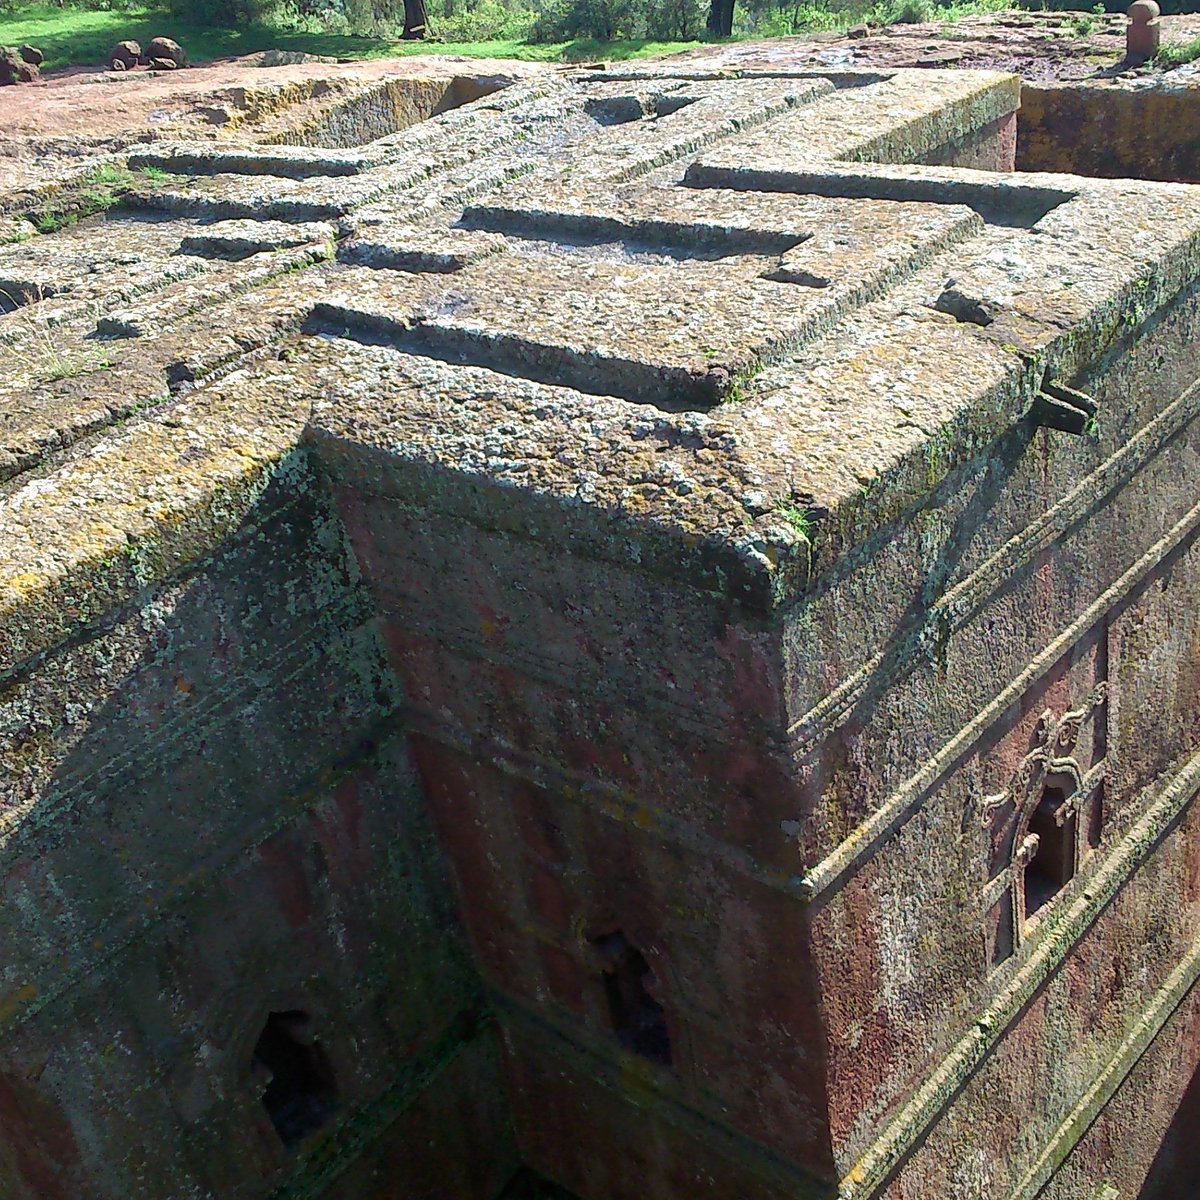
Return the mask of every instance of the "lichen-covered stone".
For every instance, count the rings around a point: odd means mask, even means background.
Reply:
[[[384,1195],[493,1200],[520,1157],[588,1200],[895,1200],[1093,1195],[1110,1179],[1135,1196],[1162,1144],[1178,1155],[1195,1066],[1197,702],[1196,479],[1200,466],[1200,200],[1188,186],[1014,170],[1016,80],[976,71],[694,73],[654,65],[543,76],[404,128],[447,98],[445,80],[387,80],[230,100],[219,136],[160,139],[0,195],[0,502],[0,1135],[0,1192],[15,1199]],[[255,1046],[272,1012],[320,1031],[339,1101],[325,1125],[286,1149],[263,1099]],[[117,172],[126,208],[36,237],[24,217]]]

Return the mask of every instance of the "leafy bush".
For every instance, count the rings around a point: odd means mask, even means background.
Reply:
[[[1009,7],[1018,7],[1012,0],[737,0],[734,17],[735,36],[769,37],[841,29],[861,22],[875,26],[927,22],[953,22],[966,16]],[[1069,0],[1078,5],[1079,0]]]
[[[633,36],[633,3],[629,0],[549,0],[538,16],[531,31],[531,38],[536,41],[552,42],[582,38],[605,40]]]
[[[1163,45],[1155,59],[1156,63],[1167,68],[1172,68],[1188,64],[1200,58],[1200,38],[1196,38],[1186,42],[1174,42]]]
[[[898,24],[917,24],[936,19],[936,13],[934,7],[929,0],[900,0],[891,10],[889,23]]]
[[[444,5],[442,15],[438,16],[431,12],[431,26],[437,39],[448,42],[475,42],[493,40],[521,39],[527,35],[538,15],[532,10],[524,8],[511,8],[501,0],[479,0],[472,6],[462,7],[451,2]]]
[[[647,12],[646,37],[668,40],[686,41],[699,37],[705,26],[707,7],[692,0],[659,0],[658,4],[650,5]]]
[[[691,40],[699,37],[704,28],[707,6],[702,0],[548,0],[528,33],[531,40],[552,42],[579,39],[606,41],[621,39]]]
[[[273,0],[167,0],[167,10],[173,18],[195,24],[208,25],[219,28],[233,28],[252,22],[262,22],[271,18],[276,6]]]

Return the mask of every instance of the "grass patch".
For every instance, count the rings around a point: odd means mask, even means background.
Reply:
[[[51,367],[43,377],[44,382],[52,383],[111,368],[114,364],[110,359],[102,357],[83,360],[64,360],[58,365]]]
[[[811,546],[814,529],[813,522],[805,509],[789,504],[780,504],[777,510],[803,543]]]
[[[0,246],[18,244],[28,240],[34,236],[34,230],[28,221],[22,218],[0,218]]]
[[[71,226],[82,220],[105,212],[119,205],[131,187],[139,183],[159,183],[170,178],[167,172],[151,167],[133,171],[121,166],[104,165],[89,173],[50,197],[39,207],[24,214],[39,234],[48,234]]]
[[[586,61],[592,59],[624,60],[692,48],[702,43],[641,40],[605,42],[582,39],[549,43],[531,43],[519,38],[456,42],[412,42],[380,37],[314,32],[252,22],[238,29],[218,29],[171,17],[163,10],[140,8],[99,11],[30,4],[0,15],[0,45],[18,45],[28,42],[44,51],[46,69],[71,65],[104,67],[109,49],[119,40],[130,39],[146,44],[152,37],[167,34],[179,42],[194,63],[276,48],[352,60],[442,53],[481,58],[515,58],[533,61]]]
[[[755,14],[740,4],[735,8],[735,40],[843,31],[853,25],[864,24],[881,27],[896,24],[935,22],[950,25],[967,17],[1019,7],[1015,0],[808,0],[786,8],[774,8]]]
[[[638,39],[607,41],[586,38],[536,43],[519,34],[486,40],[440,41],[435,38],[424,42],[402,41],[387,37],[325,32],[252,21],[237,29],[222,29],[169,16],[165,10],[137,5],[103,11],[35,3],[20,3],[0,12],[0,45],[34,44],[46,53],[45,67],[82,66],[104,67],[108,50],[119,40],[132,39],[144,44],[155,36],[166,34],[180,42],[193,62],[238,56],[272,48],[297,51],[348,60],[444,53],[476,58],[511,58],[543,62],[620,61],[678,52],[704,45],[703,40],[669,41]],[[966,17],[1014,6],[1010,0],[810,0],[789,9],[775,9],[752,18],[740,4],[736,13],[739,24],[733,40],[839,30],[863,22],[875,25],[929,21],[952,23]],[[463,22],[449,21],[450,28],[463,31]]]
[[[1176,67],[1188,64],[1200,58],[1200,36],[1189,41],[1169,43],[1161,47],[1154,60],[1155,64],[1168,68]]]
[[[579,62],[606,60],[611,61],[622,61],[651,56],[672,54],[707,44],[700,41],[657,41],[645,39],[635,39],[620,41],[601,41],[593,39],[578,39],[556,45],[556,61]]]
[[[0,286],[0,314],[15,314],[14,321],[20,334],[15,357],[31,375],[43,383],[53,383],[108,369],[116,364],[97,347],[79,347],[63,350],[58,330],[46,313],[34,307],[47,298],[40,288],[13,293]]]

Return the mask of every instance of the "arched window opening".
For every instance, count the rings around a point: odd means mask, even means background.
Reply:
[[[618,1039],[625,1048],[654,1062],[671,1065],[671,1051],[664,1009],[653,996],[654,976],[641,952],[629,944],[621,931],[594,939],[593,944],[603,963],[603,980],[611,1023]]]
[[[317,1041],[311,1016],[299,1010],[270,1013],[265,1027],[253,1051],[253,1075],[263,1086],[262,1101],[274,1127],[284,1145],[291,1148],[312,1134],[329,1120],[336,1108],[336,1083],[327,1056]]]
[[[1062,890],[1073,876],[1075,869],[1076,815],[1067,803],[1067,797],[1062,789],[1046,787],[1028,825],[1029,835],[1038,840],[1025,870],[1025,908],[1027,917],[1034,915]]]

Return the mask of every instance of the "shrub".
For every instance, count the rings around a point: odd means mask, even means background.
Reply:
[[[228,29],[249,23],[266,21],[272,16],[275,8],[274,0],[167,0],[167,10],[173,18],[196,25],[202,25]]]
[[[480,0],[474,6],[454,11],[455,5],[446,3],[442,16],[431,16],[432,29],[438,39],[447,42],[473,42],[504,39],[520,39],[527,35],[537,16],[533,9],[511,8],[500,0]]]
[[[631,37],[634,24],[632,0],[550,0],[539,14],[530,35],[534,41],[552,42],[575,39],[613,40],[618,37]]]
[[[1169,69],[1191,63],[1200,58],[1200,38],[1196,38],[1186,42],[1174,42],[1163,45],[1155,59],[1156,63]]]
[[[914,24],[923,23],[934,19],[934,10],[930,0],[900,0],[890,10],[890,22],[896,24]]]
[[[579,39],[606,41],[619,39],[691,40],[698,37],[703,27],[708,5],[702,0],[548,0],[530,30],[530,40],[549,42]]]

